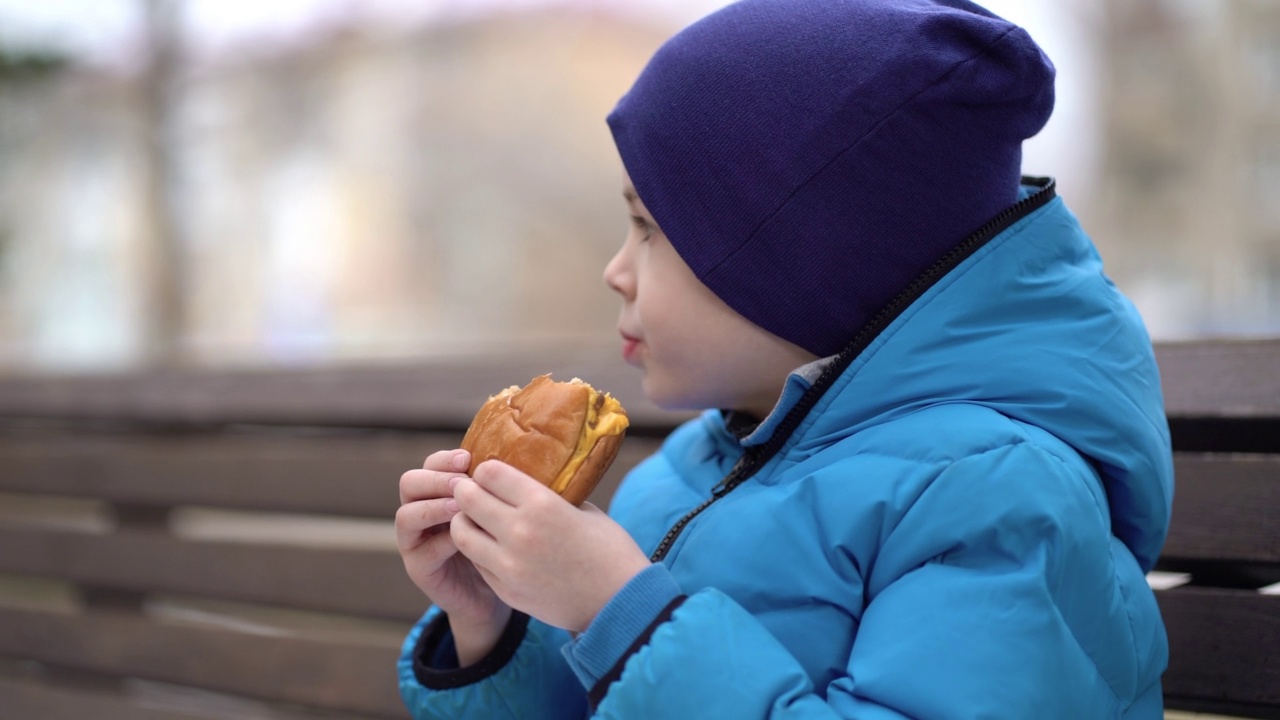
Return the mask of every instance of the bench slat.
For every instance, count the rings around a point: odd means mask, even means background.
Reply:
[[[0,709],[4,710],[5,718],[51,720],[209,720],[216,717],[225,720],[243,720],[244,715],[238,707],[226,707],[216,710],[202,702],[199,707],[188,710],[177,707],[156,707],[154,702],[144,703],[122,695],[68,688],[60,685],[6,680],[0,679]],[[317,714],[270,708],[271,720],[375,720],[369,716],[329,713]]]
[[[131,720],[207,720],[207,715],[141,706],[123,697],[41,686],[33,684],[0,680],[0,706],[9,718],[39,718],[43,720]]]
[[[426,430],[464,428],[487,397],[510,385],[527,383],[533,376],[552,371],[556,379],[567,380],[577,376],[620,399],[636,426],[670,427],[677,418],[690,416],[662,411],[644,397],[640,373],[620,362],[613,347],[606,353],[581,352],[451,361],[416,362],[411,365],[239,371],[180,369],[84,376],[0,378],[0,418],[43,418],[180,425],[215,425],[235,423],[406,428]]]
[[[408,621],[417,619],[429,603],[406,576],[399,554],[391,551],[296,547],[241,543],[184,541],[160,532],[133,531],[102,535],[39,529],[0,528],[0,571],[66,580],[89,586],[137,592],[179,594]]]
[[[191,505],[260,511],[311,513],[392,519],[398,506],[398,479],[404,471],[420,466],[427,452],[458,445],[462,434],[328,434],[305,436],[269,433],[184,436],[124,436],[112,434],[34,433],[0,437],[0,491],[96,498],[113,502],[168,506]],[[604,504],[625,471],[658,447],[655,439],[628,436],[610,472],[591,500]]]
[[[0,609],[0,653],[73,669],[154,680],[260,699],[390,718],[408,717],[397,692],[395,667],[399,649],[395,643],[359,643],[296,637],[269,637],[218,629],[161,624],[127,614],[65,615],[24,610]]]
[[[461,435],[295,437],[250,434],[165,437],[41,433],[33,436],[0,436],[0,491],[91,497],[116,502],[169,506],[198,505],[226,508],[392,518],[398,505],[397,479],[404,471],[420,465],[427,449],[459,443]]]
[[[1170,640],[1170,664],[1163,680],[1167,703],[1173,708],[1227,712],[1231,705],[1280,706],[1280,607],[1280,597],[1263,595],[1250,591],[1192,587],[1183,587],[1156,593]]]
[[[484,398],[509,384],[521,384],[540,372],[553,371],[558,379],[579,376],[620,398],[639,427],[668,427],[689,414],[661,411],[643,396],[640,374],[604,352],[563,354],[522,355],[517,359],[418,362],[411,365],[246,371],[170,370],[73,377],[21,377],[0,379],[0,417],[128,421],[168,424],[258,423],[304,425],[339,425],[433,429],[465,426]],[[1248,339],[1161,343],[1155,345],[1169,415],[1180,417],[1280,417],[1280,340]]]
[[[1202,560],[1226,560],[1240,562],[1280,562],[1280,456],[1251,455],[1179,454],[1175,458],[1176,485],[1170,533],[1162,554],[1163,558]]]
[[[1167,413],[1172,417],[1207,417],[1280,418],[1280,340],[1249,340],[1215,340],[1156,344],[1155,349],[1160,371]]]
[[[640,427],[668,427],[690,414],[661,411],[645,398],[639,374],[607,355],[574,354],[463,361],[436,361],[399,366],[271,370],[172,370],[73,377],[0,378],[0,418],[53,418],[173,424],[253,423],[435,429],[465,426],[485,398],[500,389],[554,369],[557,378],[581,377],[618,397]],[[1167,410],[1171,416],[1237,416],[1241,418],[1278,418],[1280,408],[1280,340],[1252,340],[1155,343]]]
[[[437,361],[401,366],[242,371],[177,370],[78,377],[29,377],[0,379],[0,417],[146,422],[171,425],[245,423],[435,429],[465,426],[483,399],[505,386],[526,382],[532,375],[553,370],[558,378],[581,377],[619,397],[638,426],[662,428],[690,415],[659,410],[644,397],[639,374],[605,353],[576,352],[571,355],[546,354],[509,359],[473,361]],[[1167,409],[1172,417],[1280,417],[1280,340],[1169,342],[1156,345]]]

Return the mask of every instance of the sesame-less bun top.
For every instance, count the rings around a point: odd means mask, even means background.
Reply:
[[[965,0],[741,0],[693,24],[663,44],[607,119],[623,163],[642,201],[695,275],[732,308],[759,326],[821,357],[836,353],[873,316],[948,251],[1017,200],[1022,141],[1038,132],[1050,116],[1054,100],[1052,64],[1024,30]]]
[[[471,453],[470,475],[484,460],[499,459],[532,476],[576,506],[584,502],[615,458],[628,425],[626,412],[615,398],[576,378],[569,382],[555,382],[548,374],[535,378],[523,388],[512,386],[491,397],[481,407],[464,436],[461,447]]]

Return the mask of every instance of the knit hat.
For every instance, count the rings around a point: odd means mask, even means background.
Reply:
[[[1053,107],[1053,65],[1024,30],[965,0],[741,0],[685,28],[661,47],[607,119],[621,157],[640,198],[693,273],[732,308],[757,325],[821,357],[837,353],[872,316],[953,247],[1017,200],[1022,142],[1042,128]]]

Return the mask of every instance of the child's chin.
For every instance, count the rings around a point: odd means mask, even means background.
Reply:
[[[679,397],[671,393],[669,387],[659,379],[654,377],[654,373],[646,368],[642,380],[642,388],[649,401],[663,410],[672,411],[684,409],[678,406]]]
[[[642,384],[646,397],[655,405],[663,410],[676,412],[689,411],[701,411],[715,406],[706,402],[704,398],[680,388],[669,382],[663,382],[661,378],[654,377],[652,373],[646,372]]]

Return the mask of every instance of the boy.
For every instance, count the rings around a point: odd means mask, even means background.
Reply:
[[[713,408],[679,429],[623,482],[607,515],[592,507],[578,511],[509,465],[485,463],[468,479],[463,451],[441,451],[402,477],[398,537],[408,573],[436,604],[407,638],[400,669],[401,692],[415,717],[697,717],[1160,718],[1167,645],[1154,597],[1145,582],[1165,536],[1173,490],[1170,448],[1151,344],[1134,309],[1105,278],[1096,251],[1046,179],[1020,179],[1020,143],[1041,129],[1052,108],[1053,67],[1026,33],[965,0],[742,0],[683,30],[660,49],[608,120],[621,157],[632,226],[604,281],[622,297],[623,357],[642,370],[646,395],[665,408]]]

